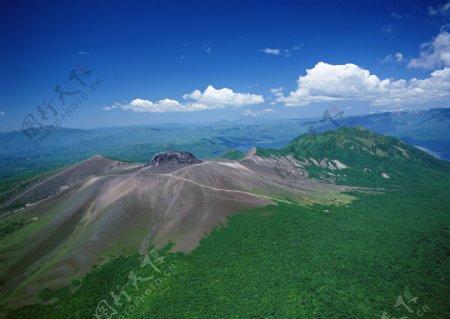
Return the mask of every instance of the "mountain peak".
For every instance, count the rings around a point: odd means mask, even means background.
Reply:
[[[249,149],[245,155],[245,158],[249,158],[253,157],[256,153],[257,152],[257,148],[255,147],[251,147],[253,148]]]
[[[291,155],[300,160],[311,160],[318,163],[324,162],[328,159],[334,159],[349,166],[351,170],[342,174],[341,182],[353,184],[354,180],[359,183],[363,178],[370,179],[388,176],[390,180],[397,178],[403,179],[407,176],[414,177],[414,172],[425,167],[443,169],[448,169],[448,165],[425,152],[398,139],[373,132],[364,128],[356,127],[343,127],[336,130],[331,130],[316,134],[303,134],[296,138],[283,148],[278,150],[258,149],[257,155],[266,156],[274,155],[283,156]],[[324,171],[317,174],[321,176],[336,176],[335,172]]]
[[[172,152],[161,152],[153,156],[151,160],[148,165],[152,166],[167,165],[191,164],[197,164],[203,162],[198,159],[191,153],[183,151],[174,151]]]

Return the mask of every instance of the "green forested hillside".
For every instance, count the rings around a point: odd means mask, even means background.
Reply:
[[[408,290],[418,302],[410,305],[416,312],[423,306],[430,307],[425,318],[445,318],[450,316],[448,297],[450,250],[450,215],[448,209],[450,201],[446,191],[450,186],[449,176],[432,185],[412,186],[376,194],[358,194],[355,203],[342,207],[317,205],[309,208],[280,203],[276,206],[244,212],[230,219],[227,225],[218,229],[202,241],[200,246],[190,254],[167,254],[161,269],[174,270],[167,278],[150,268],[140,268],[141,257],[137,255],[117,258],[93,271],[70,289],[62,289],[54,292],[46,291],[43,295],[46,300],[55,296],[59,298],[53,305],[38,305],[22,308],[10,314],[10,318],[87,318],[94,314],[98,303],[104,298],[113,306],[110,292],[128,282],[129,271],[135,271],[141,278],[156,277],[151,280],[139,283],[138,291],[130,285],[127,289],[131,302],[122,297],[124,307],[113,307],[126,318],[373,318],[380,318],[384,310],[395,319],[410,314],[403,308],[394,307],[398,297]],[[158,287],[154,282],[158,277],[165,278]],[[151,290],[149,296],[144,295],[146,288]]]
[[[94,269],[86,276],[69,287],[54,291],[44,290],[40,296],[45,303],[25,307],[9,312],[9,318],[90,318],[100,314],[101,306],[115,318],[383,318],[421,317],[438,319],[450,317],[449,295],[450,273],[450,198],[447,193],[450,186],[450,171],[447,164],[401,142],[356,127],[310,136],[301,136],[279,151],[258,149],[260,155],[293,155],[299,158],[308,157],[338,159],[351,167],[347,170],[341,170],[339,182],[350,182],[355,185],[376,186],[376,191],[352,192],[355,199],[352,203],[340,206],[330,205],[303,206],[280,202],[264,208],[241,212],[201,241],[200,246],[190,253],[169,253],[167,248],[159,252],[163,260],[154,254],[150,254],[153,265],[142,267],[143,257],[138,255],[115,257],[109,262]],[[379,178],[378,173],[389,168],[390,179]],[[369,166],[374,174],[362,175],[362,169]],[[115,306],[113,296],[118,295],[123,288],[119,303]],[[310,138],[315,138],[318,143],[307,143]],[[132,278],[140,278],[134,286]]]
[[[351,127],[349,128],[341,128],[334,131],[327,131],[320,134],[305,134],[298,137],[281,149],[258,149],[257,154],[263,156],[277,155],[281,156],[292,155],[299,159],[308,159],[313,158],[319,161],[326,159],[331,160],[336,159],[347,165],[348,169],[332,172],[337,182],[346,184],[372,186],[379,185],[391,185],[397,183],[423,183],[422,178],[426,178],[428,174],[433,175],[442,170],[447,171],[450,167],[449,162],[441,161],[425,152],[405,143],[398,139],[375,133],[360,127]],[[326,169],[318,168],[313,165],[307,168],[315,177],[324,176]],[[389,180],[382,178],[383,172],[389,176]]]

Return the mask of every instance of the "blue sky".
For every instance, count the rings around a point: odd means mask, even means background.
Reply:
[[[332,105],[350,114],[366,113],[392,109],[447,107],[450,96],[450,1],[174,1],[5,1],[0,2],[0,131],[20,130],[28,113],[43,125],[55,124],[67,127],[85,128],[107,126],[166,123],[193,123],[250,118],[284,118],[317,116]],[[70,113],[65,112],[82,92],[89,95]],[[86,86],[74,78],[67,82],[72,69]]]

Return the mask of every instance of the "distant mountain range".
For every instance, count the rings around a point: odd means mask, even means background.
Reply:
[[[403,111],[379,113],[361,116],[338,117],[342,114],[329,114],[321,119],[294,119],[257,122],[253,119],[247,123],[219,123],[197,126],[175,125],[161,125],[156,127],[144,126],[105,128],[87,130],[45,127],[33,132],[36,137],[30,138],[20,131],[0,133],[0,179],[41,171],[74,163],[96,154],[100,154],[121,160],[143,162],[159,151],[186,150],[201,158],[209,158],[218,157],[230,150],[245,152],[253,146],[277,148],[284,146],[295,137],[312,130],[318,132],[351,126],[360,126],[375,132],[397,137],[409,144],[416,146],[442,159],[450,160],[450,108],[443,108],[420,111]]]
[[[319,179],[349,185],[364,185],[373,186],[377,184],[382,185],[387,181],[391,183],[401,183],[417,181],[418,177],[413,173],[418,169],[450,169],[450,163],[440,160],[433,156],[396,138],[379,134],[360,127],[343,127],[333,131],[329,130],[318,134],[305,134],[298,137],[280,149],[258,149],[256,154],[263,156],[292,156],[304,162],[310,175]]]
[[[360,126],[372,131],[386,135],[397,137],[409,144],[420,147],[438,157],[443,159],[450,160],[450,108],[441,108],[419,111],[404,111],[388,112],[352,117],[344,119],[336,119],[335,122],[340,125],[344,126],[351,121],[352,125]],[[329,122],[320,127],[320,131],[333,129],[337,126]]]

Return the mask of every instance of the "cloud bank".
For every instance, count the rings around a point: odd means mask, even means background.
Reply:
[[[203,93],[199,90],[194,90],[191,94],[186,94],[182,97],[186,100],[193,100],[197,103],[208,106],[210,108],[238,107],[259,104],[264,102],[264,98],[260,95],[256,95],[247,93],[236,93],[232,90],[227,88],[219,89],[215,89],[213,86],[209,85]]]
[[[373,105],[400,105],[427,102],[450,98],[450,68],[446,68],[432,72],[429,78],[419,79],[413,78],[409,80],[399,79],[401,80],[382,79],[357,65],[351,63],[340,65],[334,65],[323,62],[319,62],[314,68],[306,70],[306,75],[300,76],[297,82],[297,89],[291,92],[288,96],[281,95],[277,91],[276,100],[288,106],[302,106],[317,102],[325,102],[341,100],[354,100],[367,101]]]
[[[440,29],[440,33],[430,41],[422,44],[419,57],[408,59],[400,52],[386,56],[380,63],[407,63],[408,68],[417,68],[429,70],[433,70],[429,76],[423,79],[412,78],[395,80],[389,78],[383,79],[364,68],[352,63],[334,65],[319,61],[313,68],[306,70],[306,74],[299,76],[296,89],[285,95],[282,87],[270,89],[272,96],[266,100],[269,105],[280,103],[288,107],[303,106],[318,102],[326,102],[344,100],[363,101],[375,106],[399,106],[419,104],[426,104],[450,99],[450,40],[449,25],[445,25]],[[119,103],[101,108],[106,111],[117,109],[128,110],[136,112],[152,112],[156,113],[171,112],[184,112],[234,108],[257,105],[266,102],[263,96],[249,93],[240,93],[228,88],[216,89],[210,84],[203,92],[197,89],[190,93],[183,95],[183,101],[167,98],[157,101],[137,98],[128,103]],[[274,48],[266,48],[259,51],[273,55],[283,55],[290,54],[290,50]],[[243,115],[252,116],[262,113],[269,113],[275,111],[269,108],[259,111],[244,110]],[[439,7],[441,13],[447,10],[447,5]],[[298,50],[298,46],[291,50]]]
[[[156,113],[173,112],[178,112],[199,111],[219,109],[230,108],[236,108],[264,103],[264,96],[247,93],[237,93],[228,88],[216,89],[210,85],[202,92],[199,90],[195,90],[191,93],[183,95],[183,98],[188,102],[182,103],[173,99],[164,99],[154,102],[150,100],[137,98],[128,103],[121,104],[117,103],[111,106],[102,107],[103,110],[108,111],[119,108],[125,110],[130,110],[136,112],[152,112]]]
[[[437,37],[432,40],[421,45],[420,57],[413,59],[409,62],[408,67],[413,68],[433,69],[437,67],[450,66],[450,34],[444,29],[448,26],[444,26],[441,30]]]

